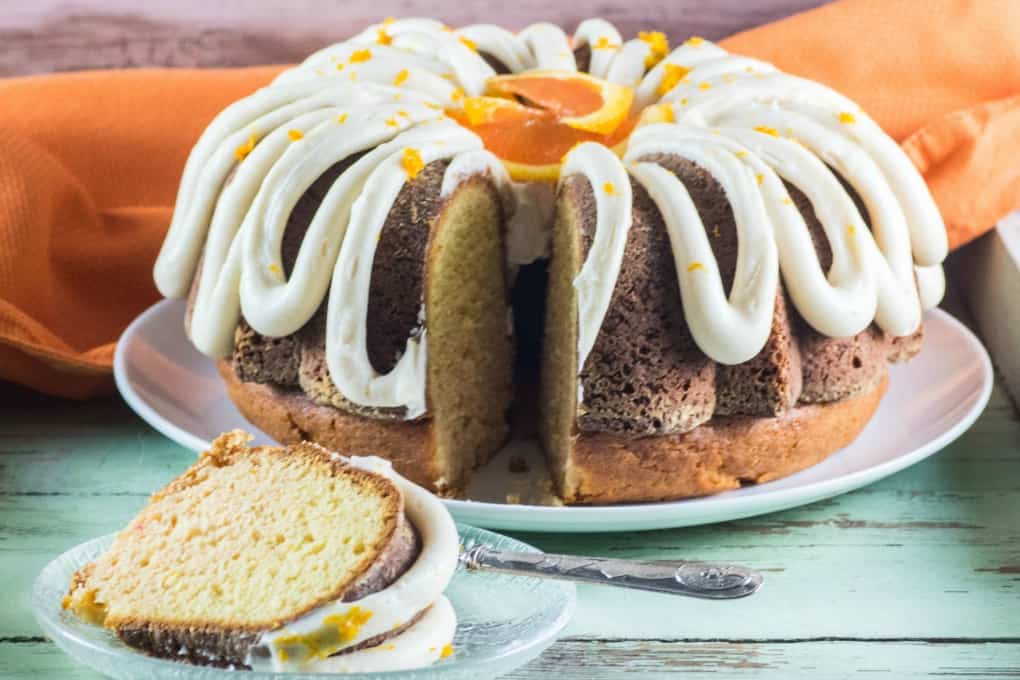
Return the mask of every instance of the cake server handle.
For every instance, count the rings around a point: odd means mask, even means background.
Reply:
[[[644,561],[494,550],[482,544],[476,544],[460,553],[459,561],[468,570],[494,571],[509,574],[611,585],[707,599],[734,599],[753,594],[761,587],[764,579],[760,573],[738,565],[687,561]]]

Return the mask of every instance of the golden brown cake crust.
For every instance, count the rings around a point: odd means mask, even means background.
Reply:
[[[398,473],[418,484],[441,494],[451,492],[440,479],[434,452],[431,419],[411,421],[380,420],[347,413],[338,409],[317,403],[298,390],[286,391],[269,385],[241,381],[234,371],[229,359],[220,359],[217,366],[231,399],[247,419],[282,444],[292,444],[308,440],[345,455],[381,455],[391,462]]]
[[[628,439],[604,433],[583,433],[577,437],[572,455],[574,488],[562,489],[566,503],[602,504],[673,499],[711,494],[739,487],[742,482],[760,483],[786,476],[815,464],[854,440],[874,414],[887,387],[887,379],[858,397],[832,403],[802,405],[775,417],[717,417],[689,432],[675,435]]]

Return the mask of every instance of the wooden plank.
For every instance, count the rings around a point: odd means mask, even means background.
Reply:
[[[530,535],[522,537],[548,550],[650,559],[688,558],[745,563],[768,573],[767,586],[755,597],[726,603],[674,599],[669,596],[586,586],[579,589],[578,611],[568,631],[573,636],[673,639],[849,637],[995,637],[1018,634],[1020,603],[1020,493],[1004,491],[948,497],[872,489],[779,514],[720,525],[679,530],[607,535]],[[0,581],[18,595],[17,606],[0,621],[0,637],[36,634],[25,599],[32,579],[49,559],[84,539],[117,530],[146,502],[144,495],[11,495],[0,498],[0,516],[5,518],[0,531]]]
[[[503,4],[444,2],[429,0],[382,0],[370,3],[309,0],[272,0],[258,3],[182,0],[172,3],[139,3],[128,0],[81,1],[49,0],[5,7],[0,17],[0,75],[30,74],[64,70],[149,66],[202,67],[295,62],[322,46],[341,40],[386,16],[435,16],[454,26],[480,22],[497,23],[515,30],[537,20],[551,20],[570,30],[594,11],[616,24],[626,37],[648,29],[667,31],[675,40],[699,34],[712,40],[822,4],[826,0],[717,0],[709,4],[698,0],[634,0],[595,8],[576,4],[554,4],[541,0],[522,0]]]
[[[509,680],[529,680],[554,677],[605,680],[613,678],[654,678],[664,680],[679,680],[709,674],[714,679],[786,680],[791,677],[833,678],[885,676],[900,679],[932,677],[1002,679],[1020,677],[1020,645],[1015,641],[1002,642],[928,641],[904,640],[878,644],[865,641],[741,642],[696,642],[645,640],[599,640],[569,638],[561,640],[541,657],[505,677]],[[20,643],[0,642],[0,676],[36,677],[43,674],[68,680],[98,680],[101,676],[76,663],[48,641],[26,640]]]
[[[521,534],[523,539],[549,551],[664,559],[681,557],[742,562],[766,570],[770,577],[763,593],[746,601],[726,604],[673,600],[659,595],[582,587],[578,613],[568,632],[586,637],[714,639],[735,638],[872,637],[994,637],[1017,634],[1020,594],[1020,478],[1015,473],[1020,430],[1007,397],[997,387],[988,412],[956,444],[915,467],[854,493],[778,514],[719,525],[669,531],[587,535]],[[32,578],[47,560],[80,541],[118,529],[144,504],[148,493],[160,487],[192,461],[194,456],[151,430],[116,400],[78,404],[38,399],[10,410],[0,435],[0,583],[11,584],[19,599],[13,612],[0,622],[0,637],[37,634],[27,609],[27,593]],[[684,616],[661,616],[681,605]]]

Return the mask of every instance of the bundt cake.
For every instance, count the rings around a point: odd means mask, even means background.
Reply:
[[[540,436],[553,477],[566,503],[606,503],[679,498],[712,493],[790,474],[849,444],[869,420],[887,387],[887,362],[907,360],[921,348],[923,311],[941,300],[947,240],[942,220],[920,175],[896,144],[857,105],[829,89],[693,37],[671,51],[665,35],[652,31],[627,41],[603,19],[585,20],[570,37],[554,24],[538,23],[515,34],[490,24],[453,29],[428,19],[387,20],[286,70],[272,84],[229,107],[211,123],[188,158],[170,231],[154,268],[158,288],[168,297],[189,297],[186,330],[197,349],[216,359],[232,399],[250,421],[284,444],[308,439],[345,453],[383,455],[403,474],[438,493],[454,496],[509,435],[506,412],[527,383],[539,382]]]
[[[220,436],[193,466],[152,497],[148,505],[116,537],[110,549],[75,574],[63,605],[85,620],[112,630],[126,643],[155,656],[205,665],[263,670],[378,671],[418,667],[434,662],[449,651],[457,620],[443,592],[457,565],[458,537],[452,520],[436,497],[398,477],[382,459],[346,459],[308,442],[285,448],[246,446],[249,436],[237,431]]]

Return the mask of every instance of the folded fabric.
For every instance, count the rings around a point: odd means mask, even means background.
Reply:
[[[282,67],[222,70],[140,70],[65,74],[0,81],[0,377],[52,394],[80,399],[112,391],[111,369],[115,340],[134,316],[159,298],[151,280],[151,268],[169,221],[180,175],[191,146],[214,115],[227,104],[269,82]],[[1020,145],[1020,5],[1009,0],[918,2],[913,0],[845,0],[731,37],[721,43],[727,49],[775,63],[784,70],[823,82],[854,99],[901,143],[926,178],[947,222],[953,247],[970,240],[1020,204],[1020,166],[1014,160]]]

